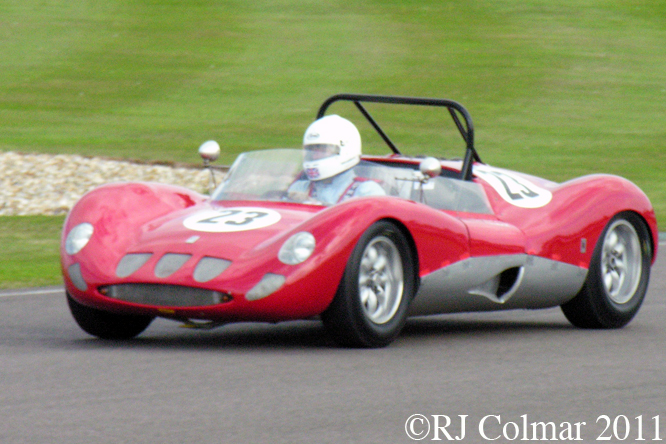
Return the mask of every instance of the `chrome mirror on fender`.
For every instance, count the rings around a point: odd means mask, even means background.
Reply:
[[[214,140],[210,140],[205,142],[200,146],[198,151],[200,156],[203,160],[204,167],[210,171],[209,194],[211,194],[217,186],[214,172],[210,164],[212,162],[218,159],[220,152],[220,147],[218,143]]]

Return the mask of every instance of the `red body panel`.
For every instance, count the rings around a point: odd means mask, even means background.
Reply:
[[[420,278],[452,264],[474,257],[529,254],[587,269],[595,245],[605,225],[612,216],[622,211],[635,211],[646,221],[652,234],[655,257],[658,236],[654,212],[647,197],[629,181],[614,176],[594,175],[559,184],[523,175],[527,180],[552,193],[550,203],[537,208],[520,208],[507,201],[486,180],[475,178],[483,187],[494,214],[459,213],[434,209],[422,204],[394,197],[375,197],[357,198],[329,207],[278,202],[209,202],[201,195],[179,187],[141,183],[123,183],[103,186],[85,195],[70,213],[65,223],[61,248],[62,268],[67,291],[81,303],[110,311],[145,314],[182,319],[207,319],[217,321],[276,321],[311,317],[322,313],[332,301],[354,246],[367,228],[378,220],[390,219],[403,228],[413,245],[417,260],[414,266]],[[231,295],[231,302],[202,307],[148,306],[112,299],[101,294],[98,287],[124,283],[168,284],[215,290]],[[263,207],[279,213],[280,221],[260,229],[228,233],[194,231],[183,224],[187,218],[204,211],[223,207]],[[299,231],[308,231],[316,240],[316,248],[311,257],[300,265],[286,265],[278,260],[278,251],[288,238]],[[221,275],[204,283],[195,281],[192,276],[198,261],[207,256],[229,260],[232,264]],[[74,226],[83,222],[93,224],[95,234],[84,249],[73,255],[67,255],[64,245],[66,236]],[[280,289],[260,300],[248,301],[244,296],[267,272],[285,276],[285,282]],[[191,258],[169,278],[158,278],[152,270],[165,253],[190,254]],[[151,253],[152,257],[137,271],[124,278],[115,276],[118,263],[126,253]],[[87,288],[83,291],[73,284],[68,269],[78,263]],[[388,161],[415,163],[414,159],[393,158]]]
[[[492,187],[482,180],[476,180],[484,185],[488,197],[497,218],[521,230],[525,237],[525,251],[530,254],[587,268],[595,245],[606,224],[615,214],[625,211],[634,211],[646,221],[652,235],[653,262],[656,256],[658,233],[655,214],[649,199],[638,187],[629,181],[620,177],[609,175],[590,175],[559,184],[528,176],[521,175],[552,192],[552,200],[544,207],[531,209],[519,208],[505,201]],[[587,248],[582,252],[581,239],[586,239]]]
[[[398,221],[413,238],[418,255],[421,273],[427,273],[469,256],[466,227],[455,217],[417,203],[385,197],[356,199],[331,207],[263,202],[264,207],[278,211],[282,216],[280,222],[266,229],[234,233],[214,233],[194,232],[183,227],[182,221],[189,215],[219,204],[206,202],[194,194],[188,202],[198,204],[184,207],[159,205],[153,202],[160,191],[169,196],[183,191],[162,185],[127,184],[131,191],[128,198],[123,186],[103,187],[86,195],[72,212],[65,223],[64,234],[81,221],[94,224],[96,234],[84,250],[70,257],[61,247],[62,264],[67,290],[80,302],[109,310],[150,314],[178,318],[199,318],[227,321],[253,320],[272,321],[310,317],[321,313],[332,300],[352,249],[363,232],[377,220],[390,218]],[[129,283],[175,283],[179,285],[220,290],[233,296],[233,302],[206,308],[145,307],[104,297],[97,289],[103,285]],[[317,247],[311,258],[297,266],[284,265],[276,258],[280,247],[287,238],[298,231],[309,231],[317,240]],[[204,256],[213,256],[231,260],[233,264],[219,277],[203,284],[192,279],[194,265]],[[265,299],[249,302],[242,297],[268,272],[281,274],[287,277],[284,287]],[[152,270],[164,253],[192,254],[192,258],[167,280],[156,277]],[[151,259],[129,277],[119,278],[114,274],[119,261],[127,253],[153,253]],[[86,291],[79,290],[70,281],[67,270],[74,263],[84,264],[82,274],[89,287]],[[127,208],[136,208],[134,212],[114,210],[98,202],[121,202]],[[223,203],[234,207],[256,206],[256,202],[236,202]],[[184,242],[195,233],[202,238],[191,244]],[[168,204],[179,203],[179,199],[164,199]],[[108,227],[115,227],[113,234]]]

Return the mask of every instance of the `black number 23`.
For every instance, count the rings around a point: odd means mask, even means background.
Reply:
[[[259,211],[225,210],[218,215],[210,218],[200,220],[199,223],[208,223],[215,224],[222,223],[228,225],[232,225],[236,226],[249,224],[256,219],[269,215],[268,213]]]

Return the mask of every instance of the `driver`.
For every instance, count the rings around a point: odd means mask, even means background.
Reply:
[[[291,185],[288,192],[290,198],[301,201],[312,199],[327,204],[334,204],[353,197],[380,195],[385,195],[383,188],[374,181],[356,176],[352,169],[360,162],[361,152],[361,139],[359,131],[351,122],[337,115],[330,115],[321,118],[312,123],[305,132],[303,142],[303,166],[308,180],[298,180]]]

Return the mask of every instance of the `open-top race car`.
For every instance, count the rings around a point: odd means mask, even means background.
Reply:
[[[341,94],[325,100],[316,117],[323,120],[330,105],[341,100],[353,103],[393,152],[385,156],[355,156],[352,181],[340,198],[330,201],[313,192],[325,171],[318,159],[343,154],[351,142],[312,143],[311,150],[282,149],[247,152],[239,156],[220,185],[209,197],[187,189],[156,183],[112,183],[85,194],[67,216],[62,236],[61,261],[69,307],[79,326],[88,333],[105,339],[127,339],[142,333],[155,317],[169,318],[197,328],[209,328],[233,322],[252,321],[276,322],[297,319],[320,318],[331,335],[342,345],[369,347],[386,346],[398,336],[408,316],[461,312],[560,307],[573,325],[585,328],[617,328],[626,325],[638,311],[646,293],[651,266],[656,257],[658,233],[653,208],[644,193],[630,181],[611,175],[593,175],[558,183],[483,164],[474,146],[474,128],[468,111],[457,102],[439,99]],[[432,107],[448,112],[465,142],[464,158],[456,160],[404,156],[368,111],[366,103],[397,104]],[[199,151],[206,161],[216,158],[220,147],[209,141]],[[324,137],[324,131],[308,130],[304,142]],[[354,189],[372,190],[358,197]]]

